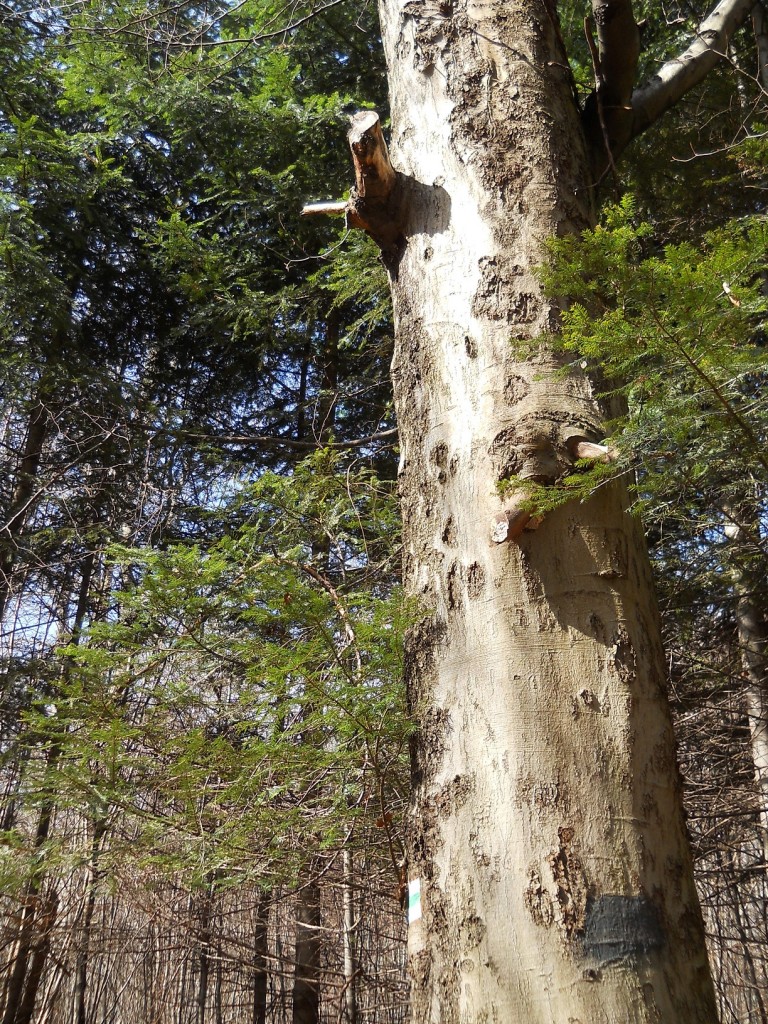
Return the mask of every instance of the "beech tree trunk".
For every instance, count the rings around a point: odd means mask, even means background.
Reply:
[[[657,614],[644,545],[618,486],[604,487],[588,504],[566,506],[546,516],[539,529],[520,532],[518,491],[502,498],[498,484],[513,477],[551,483],[572,465],[578,444],[602,441],[601,412],[587,377],[559,374],[557,360],[538,341],[528,359],[519,354],[529,341],[558,328],[557,306],[543,296],[533,268],[543,260],[545,239],[593,224],[591,167],[552,3],[541,0],[380,1],[391,93],[393,165],[399,173],[398,237],[385,248],[397,321],[393,375],[402,449],[401,482],[407,588],[423,602],[426,614],[407,641],[406,672],[411,711],[419,727],[412,747],[414,794],[410,816],[410,965],[412,1020],[429,1024],[463,1022],[715,1024],[716,1011],[683,819]]]

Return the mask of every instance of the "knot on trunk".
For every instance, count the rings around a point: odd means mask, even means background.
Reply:
[[[615,462],[619,454],[614,448],[588,440],[582,433],[554,440],[550,433],[535,434],[523,442],[517,441],[515,428],[507,428],[496,436],[491,446],[491,452],[500,467],[499,484],[504,500],[504,507],[496,516],[491,529],[492,542],[498,544],[517,539],[525,530],[536,530],[544,518],[544,510],[538,511],[532,507],[543,503],[532,500],[538,488],[556,488],[566,475],[573,471],[575,462],[586,461],[605,464]],[[551,503],[554,508],[569,498],[565,497]],[[549,500],[544,500],[545,510],[550,504]],[[508,494],[509,487],[516,489]]]

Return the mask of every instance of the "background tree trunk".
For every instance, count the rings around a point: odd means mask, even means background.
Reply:
[[[84,896],[84,909],[79,928],[79,943],[75,962],[74,1019],[75,1024],[87,1024],[87,995],[89,978],[90,956],[92,943],[91,936],[100,872],[99,864],[102,842],[108,827],[106,814],[96,816],[93,822],[90,863],[86,866],[88,872]]]
[[[45,387],[41,387],[30,412],[26,437],[16,476],[16,480],[9,509],[4,517],[5,521],[0,527],[0,624],[2,624],[11,590],[12,574],[16,560],[17,546],[34,499],[34,490],[43,449],[50,423],[50,413],[47,405],[48,397]]]
[[[357,1024],[356,976],[357,968],[355,953],[355,935],[356,929],[354,891],[354,858],[352,850],[347,848],[343,850],[342,859],[343,868],[342,895],[344,926],[343,933],[344,989],[344,1000],[347,1024]]]
[[[267,894],[261,894],[255,909],[253,984],[253,1024],[265,1024],[267,1008],[268,970],[267,958],[268,954],[268,934],[270,898]]]
[[[309,876],[298,892],[296,906],[296,926],[295,975],[293,991],[293,1009],[292,1020],[293,1024],[317,1024],[320,1019],[320,965],[319,961],[320,947],[320,888],[310,866],[308,870]]]
[[[754,504],[745,502],[725,531],[734,548],[731,572],[736,603],[735,611],[745,686],[745,696],[758,799],[759,824],[764,862],[768,868],[768,657],[768,627],[765,614],[759,604],[762,589],[754,571],[762,572],[763,564],[760,549],[759,516]]]
[[[50,948],[50,934],[55,924],[58,907],[58,897],[53,883],[49,882],[46,891],[45,860],[39,871],[32,876],[27,886],[22,909],[18,934],[11,959],[12,966],[5,986],[2,1024],[30,1024],[44,963]],[[49,837],[54,808],[52,801],[48,800],[41,807],[35,837],[35,849],[40,851]],[[54,772],[60,751],[55,747],[48,753],[48,772]]]
[[[405,578],[409,589],[431,609],[407,642],[406,671],[411,709],[420,727],[412,750],[415,789],[410,826],[410,875],[420,880],[422,902],[408,936],[413,1020],[446,1024],[466,1020],[715,1022],[716,1015],[682,814],[656,609],[644,547],[618,487],[603,488],[587,505],[562,507],[516,543],[493,543],[495,525],[515,516],[516,497],[502,499],[497,484],[511,477],[551,483],[569,469],[578,440],[601,441],[601,411],[586,377],[559,375],[557,361],[541,347],[524,363],[515,349],[558,325],[557,308],[542,295],[533,268],[544,259],[544,239],[590,225],[592,185],[565,53],[550,5],[532,0],[501,6],[461,2],[417,11],[408,3],[382,2],[382,22],[391,86],[394,166],[404,175],[403,255],[389,259],[397,334],[393,374],[400,429]]]

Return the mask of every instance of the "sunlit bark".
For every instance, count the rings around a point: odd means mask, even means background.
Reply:
[[[405,583],[426,611],[407,643],[406,670],[411,709],[420,728],[413,744],[414,795],[410,823],[412,1019],[427,1024],[474,1020],[680,1022],[714,1022],[716,1015],[682,814],[657,615],[644,546],[617,486],[603,489],[587,504],[565,506],[545,516],[537,531],[497,531],[498,522],[515,520],[521,496],[504,481],[553,483],[571,469],[579,444],[602,441],[602,413],[590,382],[580,371],[565,376],[543,340],[558,324],[557,304],[544,296],[534,268],[545,258],[545,239],[593,224],[591,165],[553,7],[546,3],[429,5],[383,0],[381,11],[392,101],[392,162],[399,174],[401,247],[384,249],[393,292],[397,342],[393,374],[400,429]]]

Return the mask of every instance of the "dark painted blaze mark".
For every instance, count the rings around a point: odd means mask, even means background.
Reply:
[[[662,948],[665,944],[663,932],[654,906],[646,896],[604,895],[596,899],[588,898],[584,931],[581,943],[584,953],[600,962],[636,956]]]

